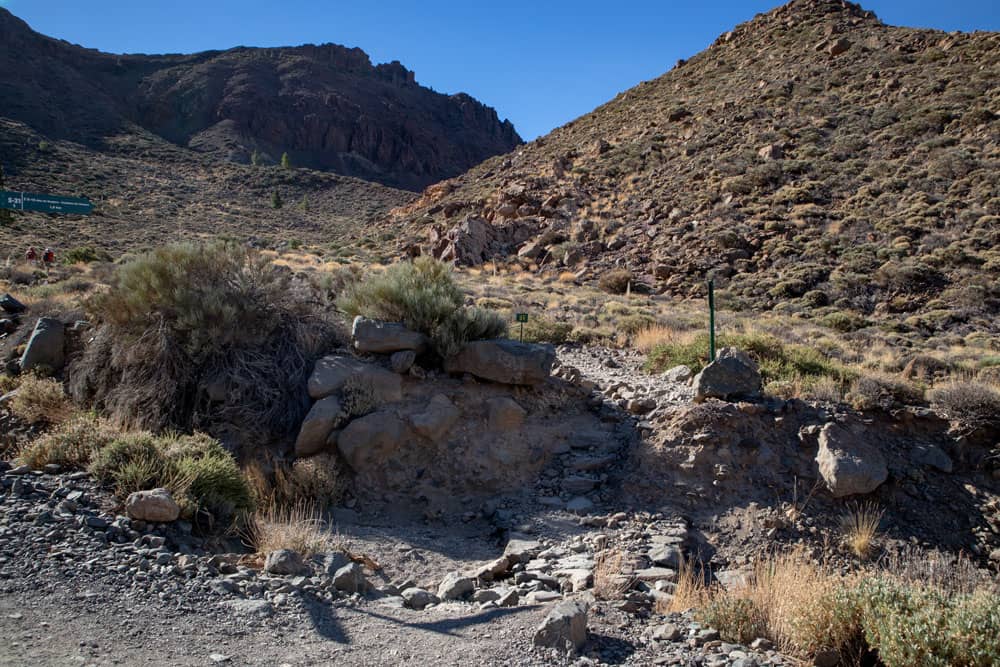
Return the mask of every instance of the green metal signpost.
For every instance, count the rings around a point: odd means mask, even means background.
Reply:
[[[523,333],[524,325],[528,320],[528,313],[516,313],[516,321],[520,324],[520,328],[519,341],[523,342]]]
[[[714,363],[716,355],[715,313],[714,280],[710,279],[707,283],[708,289],[708,300],[710,321],[709,322],[710,332],[709,338],[710,354],[709,361]]]
[[[47,213],[55,213],[87,215],[93,211],[93,205],[88,199],[44,194],[0,190],[0,208],[19,211],[33,211]]]

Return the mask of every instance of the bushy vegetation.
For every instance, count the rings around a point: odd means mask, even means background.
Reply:
[[[419,257],[411,261],[393,265],[380,275],[370,276],[348,285],[337,300],[338,307],[349,317],[362,316],[392,322],[400,322],[412,330],[428,334],[439,356],[446,357],[454,354],[469,340],[500,337],[506,335],[507,323],[503,318],[485,308],[463,308],[464,297],[454,280],[449,266],[430,257]]]
[[[100,261],[106,262],[111,261],[111,257],[109,253],[103,250],[98,250],[91,246],[79,246],[66,251],[62,258],[64,263],[69,264],[76,264],[80,263],[85,264]]]
[[[875,651],[881,663],[891,667],[910,667],[914,665],[984,667],[999,664],[1000,648],[995,639],[1000,631],[1000,595],[985,577],[961,561],[921,562],[925,558],[937,561],[939,556],[893,558],[884,566],[846,575],[832,567],[812,560],[803,550],[762,557],[744,585],[726,591],[705,581],[701,573],[687,567],[682,573],[677,588],[702,622],[718,629],[723,640],[747,643],[760,636],[771,640],[784,652],[804,660],[826,651],[837,651],[843,664],[851,664],[867,651]],[[947,572],[946,576],[929,576],[924,570]]]
[[[326,347],[333,333],[328,321],[316,314],[312,289],[254,251],[231,243],[215,243],[206,245],[181,244],[155,249],[117,268],[110,289],[91,300],[89,307],[101,324],[83,358],[71,370],[71,392],[79,402],[99,408],[120,423],[150,429],[200,430],[257,440],[283,435],[298,427],[306,408],[301,392],[315,356]]]
[[[931,403],[948,417],[973,428],[989,424],[1000,424],[1000,391],[987,384],[973,381],[955,381],[936,388],[931,393]]]
[[[29,374],[20,381],[10,407],[13,413],[26,422],[33,424],[45,423],[52,424],[57,424],[70,417],[74,410],[64,391],[62,383],[52,378],[46,378],[33,374]]]
[[[787,345],[774,336],[767,334],[745,333],[741,334],[723,334],[717,338],[717,348],[734,347],[747,352],[757,361],[764,382],[793,380],[799,378],[833,378],[843,381],[851,376],[851,372],[841,364],[827,357],[814,348],[802,345]],[[666,340],[654,346],[648,355],[647,369],[656,372],[663,371],[677,365],[687,365],[696,374],[708,363],[709,339],[707,332],[678,336],[675,340]]]
[[[631,271],[623,268],[604,272],[598,280],[598,286],[604,291],[613,294],[625,294],[633,285],[634,277]]]
[[[895,407],[918,404],[922,403],[924,391],[922,386],[899,378],[895,376],[874,372],[867,372],[854,379],[845,398],[857,410],[870,410],[874,409],[889,410]]]
[[[33,441],[20,451],[19,460],[33,469],[40,469],[48,464],[57,464],[66,469],[83,469],[88,466],[94,454],[116,437],[120,435],[120,431],[105,421],[93,415],[78,415],[53,430],[46,433]]]
[[[253,503],[250,488],[231,454],[216,440],[204,434],[156,436],[146,431],[119,435],[94,451],[87,469],[101,482],[112,486],[118,499],[124,500],[132,492],[162,487],[169,489],[182,509],[182,515],[190,519],[206,511],[213,521],[226,525],[236,517],[252,509]]]

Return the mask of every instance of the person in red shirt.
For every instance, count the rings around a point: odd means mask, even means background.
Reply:
[[[25,255],[25,260],[29,263],[36,263],[38,259],[37,250],[32,246],[28,248],[28,249]]]
[[[46,248],[43,255],[43,263],[47,266],[53,264],[55,260],[55,256],[53,251],[50,248]]]

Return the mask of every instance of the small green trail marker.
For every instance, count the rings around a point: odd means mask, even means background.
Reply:
[[[707,280],[708,289],[709,321],[709,335],[710,356],[709,361],[714,362],[716,358],[716,345],[715,322],[714,280]]]
[[[88,199],[35,193],[0,190],[0,208],[21,211],[34,211],[46,213],[54,213],[86,215],[92,213],[93,205]]]
[[[523,333],[524,325],[528,320],[528,313],[516,313],[515,317],[520,326],[519,341],[523,343]]]

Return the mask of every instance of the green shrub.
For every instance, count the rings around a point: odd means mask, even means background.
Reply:
[[[818,323],[823,326],[844,333],[852,332],[865,327],[869,324],[864,318],[854,313],[842,311],[836,311],[819,318]]]
[[[604,273],[598,280],[598,287],[604,291],[613,294],[623,294],[627,292],[633,284],[634,278],[632,272],[626,269],[616,269]]]
[[[443,322],[435,329],[431,336],[431,340],[435,350],[443,359],[457,354],[467,341],[499,338],[507,336],[508,326],[506,319],[501,315],[488,309],[475,307],[457,309]]]
[[[363,416],[375,411],[379,406],[377,398],[378,394],[371,379],[365,376],[351,376],[344,384],[340,393],[341,408],[345,414],[352,418]]]
[[[464,296],[454,281],[449,265],[428,257],[419,257],[410,262],[405,262],[394,265],[381,274],[347,285],[337,300],[338,307],[349,317],[362,316],[392,322],[401,322],[412,330],[422,332],[430,337],[436,352],[444,358],[456,354],[467,341],[505,336],[507,325],[502,316],[485,308],[463,308]]]
[[[562,344],[568,342],[573,331],[573,324],[562,322],[540,315],[529,318],[524,327],[524,342]]]
[[[726,641],[748,644],[757,638],[765,635],[765,625],[761,617],[760,612],[750,600],[728,595],[716,597],[698,613],[698,619],[702,622],[719,630],[721,638]]]
[[[10,410],[20,419],[31,424],[47,423],[56,424],[63,422],[73,414],[73,408],[65,393],[62,383],[55,379],[43,377],[33,372],[24,377],[20,382],[15,395],[10,403]]]
[[[1000,664],[1000,644],[995,640],[1000,634],[1000,596],[984,591],[968,594],[950,594],[928,587],[897,582],[887,577],[876,577],[863,582],[860,588],[862,623],[869,646],[878,652],[880,660],[889,667],[908,667],[914,665],[933,667],[947,667],[955,665],[982,667]]]
[[[113,486],[116,496],[123,501],[132,492],[161,487],[169,489],[181,508],[183,515],[189,518],[199,511],[207,511],[217,520],[227,523],[240,514],[252,509],[251,491],[231,454],[225,450],[219,442],[203,434],[184,436],[172,435],[156,436],[146,431],[124,435],[114,439],[94,453],[88,469],[100,483]]]
[[[428,257],[419,257],[410,262],[404,262],[391,266],[382,275],[372,276],[348,286],[337,300],[338,307],[350,318],[360,315],[370,318],[394,322],[401,322],[410,329],[430,335],[458,309],[463,305],[464,297],[455,283],[448,265]]]
[[[67,264],[88,263],[100,261],[103,262],[109,262],[112,260],[111,255],[107,252],[102,250],[98,250],[91,246],[83,246],[69,249],[63,256],[63,262]]]
[[[633,336],[638,333],[651,327],[656,324],[656,319],[651,316],[643,314],[631,314],[623,317],[617,321],[616,327],[620,332],[630,336]]]
[[[120,433],[105,421],[92,415],[81,415],[66,422],[56,429],[45,434],[28,444],[19,454],[19,460],[33,469],[39,469],[48,464],[56,464],[68,469],[83,469],[88,466],[94,453],[101,449]]]
[[[82,359],[74,365],[69,388],[77,401],[108,412],[116,421],[158,431],[168,429],[226,432],[250,442],[263,437],[280,437],[298,428],[305,411],[300,395],[314,359],[332,338],[332,325],[314,307],[319,298],[306,281],[293,281],[291,273],[254,251],[232,243],[220,242],[206,245],[180,244],[158,248],[116,268],[110,290],[93,298],[88,305],[100,324]],[[226,389],[224,401],[214,401],[208,388],[221,385]]]
[[[785,345],[778,339],[769,334],[727,334],[718,337],[717,348],[732,347],[745,351],[756,360],[764,383],[795,380],[801,378],[822,378],[827,377],[844,380],[850,377],[849,371],[814,348],[796,345]],[[707,332],[676,342],[662,343],[654,347],[647,358],[646,369],[655,372],[660,372],[677,365],[686,365],[697,374],[708,362],[709,338]]]

